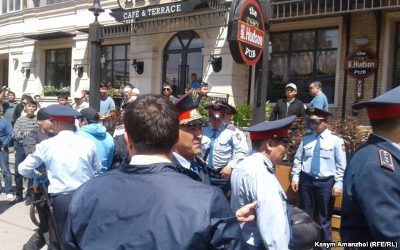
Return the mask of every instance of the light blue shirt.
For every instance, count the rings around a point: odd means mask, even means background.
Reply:
[[[58,135],[43,141],[37,145],[34,153],[28,155],[26,159],[19,165],[18,169],[21,175],[28,178],[38,178],[40,175],[36,169],[43,163],[46,165],[46,173],[50,182],[48,190],[49,194],[56,194],[74,190],[87,181],[92,178],[100,171],[101,165],[96,152],[96,146],[91,140],[77,135],[72,131],[61,131]]]
[[[335,135],[328,129],[320,134],[320,171],[315,178],[320,179],[324,179],[334,175],[335,183],[334,188],[342,189],[343,181],[343,176],[346,166],[346,158],[345,145],[343,139]],[[296,153],[292,170],[292,182],[299,182],[299,176],[301,171],[312,176],[311,171],[311,166],[312,158],[317,139],[317,135],[314,133],[304,136],[300,144]]]
[[[329,107],[327,98],[325,94],[323,93],[316,95],[313,99],[309,104],[308,106],[311,107],[313,107],[325,110],[325,111],[329,111]]]
[[[178,164],[183,167],[187,169],[191,170],[190,165],[191,165],[191,161],[189,161],[177,153],[175,152],[173,152],[173,163]],[[194,160],[195,160],[195,158],[191,159]]]
[[[218,130],[214,143],[213,152],[213,168],[219,168],[227,166],[234,168],[238,162],[244,159],[248,152],[249,151],[246,138],[242,132],[234,126],[230,124],[223,124]],[[201,149],[203,157],[210,146],[212,136],[214,132],[212,125],[208,124],[207,126],[203,128],[203,135]],[[209,164],[208,159],[207,160],[207,164]]]
[[[290,228],[287,213],[286,196],[274,173],[273,164],[266,156],[261,153],[255,151],[251,151],[250,155],[237,165],[233,170],[231,178],[231,185],[232,189],[231,204],[233,212],[236,212],[239,208],[256,200],[258,201],[256,208],[256,220],[251,222],[244,222],[240,224],[245,241],[250,245],[256,248],[264,244],[270,250],[283,250],[287,249],[290,241]]]
[[[115,104],[113,99],[109,97],[108,97],[105,99],[104,100],[100,98],[100,112],[102,115],[106,115],[110,113],[111,111],[115,109]]]

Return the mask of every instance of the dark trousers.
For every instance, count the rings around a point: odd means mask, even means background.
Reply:
[[[5,184],[5,188],[2,190],[7,194],[8,194],[12,192],[12,179],[10,170],[9,165],[9,154],[8,149],[6,149],[0,151],[0,167],[3,174]],[[2,188],[0,181],[0,192]]]
[[[334,200],[332,195],[332,191],[334,183],[334,176],[324,179],[317,179],[302,172],[301,172],[300,176],[299,185],[299,205],[300,209],[304,210],[311,218],[315,218],[314,213],[318,218],[319,224],[321,227],[324,235],[323,240],[327,242],[332,242],[332,232],[331,221],[333,210],[333,204]]]
[[[71,193],[62,194],[54,196],[52,196],[52,201],[53,211],[56,222],[57,227],[60,233],[61,236],[67,216],[68,212],[68,208],[72,198],[73,192],[69,192]],[[50,241],[51,249],[59,249],[57,246],[57,239],[53,229],[53,225],[51,223],[50,226],[49,230],[50,234]]]
[[[23,198],[23,178],[20,174],[18,170],[18,167],[19,165],[26,157],[23,147],[23,146],[17,143],[15,143],[15,174],[16,196]]]

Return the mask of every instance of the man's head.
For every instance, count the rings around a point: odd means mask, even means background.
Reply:
[[[311,96],[315,96],[321,93],[322,93],[322,86],[321,82],[317,81],[313,82],[309,85],[309,91]]]
[[[85,108],[80,111],[81,115],[79,118],[79,126],[82,127],[86,125],[93,124],[95,124],[99,122],[99,118],[100,118],[99,114],[95,109],[91,108]]]
[[[35,112],[37,108],[37,104],[36,102],[32,100],[33,101],[28,101],[25,106],[25,110],[26,114],[27,117],[31,117],[35,116]]]
[[[172,94],[172,88],[170,84],[166,83],[164,83],[162,89],[162,95],[166,97],[167,98],[169,98]]]
[[[294,83],[291,83],[287,84],[285,89],[286,99],[291,101],[292,100],[294,99],[297,93],[297,87]]]
[[[82,93],[82,97],[85,99],[89,97],[89,90],[82,90],[81,93]]]
[[[232,116],[236,114],[237,114],[237,110],[232,106],[226,102],[221,101],[221,103],[222,103],[226,106],[227,106],[229,110],[225,112],[224,122],[227,123],[229,123],[231,119]]]
[[[209,119],[211,124],[214,129],[219,129],[224,123],[224,121],[226,113],[230,112],[230,108],[226,105],[221,102],[221,101],[217,101],[205,107],[205,109],[208,109],[209,115]]]
[[[76,105],[79,105],[83,103],[84,99],[82,93],[83,92],[76,92],[74,95],[74,101]]]
[[[11,91],[9,91],[7,96],[9,101],[10,102],[14,102],[15,98],[15,93]]]
[[[397,143],[399,143],[400,139],[400,87],[397,87],[381,95],[374,99],[353,104],[352,109],[359,109],[366,108],[373,132]]]
[[[297,116],[292,116],[279,120],[268,122],[263,122],[256,125],[243,130],[250,132],[250,138],[252,141],[253,150],[255,150],[262,153],[268,157],[274,165],[279,164],[283,159],[285,155],[286,151],[287,145],[290,141],[289,136],[289,129],[291,125],[295,120]]]
[[[59,105],[61,105],[66,106],[68,103],[68,96],[66,94],[62,94],[58,96],[58,101]]]
[[[193,73],[192,73],[190,77],[191,81],[192,82],[197,81],[197,74]]]
[[[137,98],[140,94],[140,90],[138,88],[134,87],[132,90],[132,96],[133,98],[131,99],[136,100]]]
[[[209,89],[208,91],[208,83],[202,83],[199,87],[199,94],[201,98],[206,97],[208,93]]]
[[[39,128],[44,134],[49,135],[54,133],[53,125],[53,121],[52,116],[45,111],[45,109],[40,109],[37,114],[37,121],[39,125]]]
[[[74,129],[75,121],[75,117],[79,117],[81,114],[77,111],[69,107],[62,105],[57,104],[53,104],[45,108],[44,109],[45,112],[52,116],[53,125],[54,133],[57,134],[61,131],[66,130],[73,131]]]
[[[190,160],[197,155],[201,153],[201,142],[203,134],[202,127],[205,122],[203,118],[197,110],[200,100],[200,98],[196,92],[189,92],[180,99],[175,105],[180,114],[179,119],[179,138],[175,146],[175,151],[180,155],[186,159]]]
[[[319,134],[326,130],[328,127],[327,121],[329,116],[333,115],[332,114],[324,110],[318,108],[312,107],[310,107],[305,110],[305,112],[308,116],[312,131],[313,131],[318,134]]]
[[[102,98],[106,98],[108,95],[108,86],[104,84],[100,84],[100,97]]]
[[[123,95],[125,100],[128,101],[132,96],[132,88],[129,86],[125,86],[123,90]]]
[[[41,96],[40,95],[36,95],[35,94],[34,99],[38,105],[41,101]]]
[[[123,118],[126,131],[125,136],[129,151],[132,155],[139,154],[171,154],[173,146],[177,142],[179,134],[179,114],[172,102],[159,95],[148,94],[139,97],[135,102],[133,102],[126,107]]]

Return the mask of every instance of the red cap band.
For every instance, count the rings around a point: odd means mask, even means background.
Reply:
[[[222,110],[209,110],[209,114],[219,113],[222,114],[228,113]]]
[[[373,107],[367,108],[367,110],[368,116],[370,120],[374,120],[387,119],[391,118],[400,117],[400,105],[396,104],[394,105],[386,105],[377,107]]]
[[[289,129],[285,128],[283,129],[268,131],[254,132],[250,132],[250,139],[253,140],[258,140],[273,139],[277,139],[290,136],[289,135]]]
[[[190,110],[185,111],[181,113],[180,114],[179,121],[186,120],[184,119],[189,119],[191,116],[192,109]]]
[[[71,116],[52,116],[52,117],[55,121],[64,122],[73,122],[75,121],[75,117]]]

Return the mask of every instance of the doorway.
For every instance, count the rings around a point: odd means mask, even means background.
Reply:
[[[178,96],[183,95],[187,86],[190,82],[190,75],[194,73],[197,75],[197,81],[201,83],[202,79],[203,65],[203,56],[201,50],[204,46],[203,41],[197,33],[193,31],[184,31],[178,33],[170,39],[164,51],[163,68],[163,83],[168,82],[174,89],[173,95]]]

